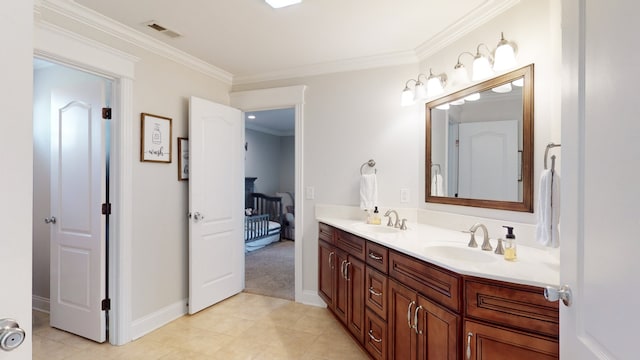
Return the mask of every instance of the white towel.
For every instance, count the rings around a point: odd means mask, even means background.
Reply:
[[[559,229],[558,229],[560,214],[560,178],[557,172],[546,169],[541,175],[540,182],[538,206],[536,234],[538,242],[543,245],[556,248],[560,246],[559,241]]]
[[[360,207],[362,210],[373,209],[377,204],[378,198],[377,179],[375,174],[362,174],[360,182]]]
[[[444,196],[443,182],[443,178],[441,174],[437,173],[432,177],[431,186],[431,196]]]

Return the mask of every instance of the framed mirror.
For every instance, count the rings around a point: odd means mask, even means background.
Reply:
[[[478,207],[527,212],[533,212],[533,113],[534,65],[527,66],[474,85],[426,104],[426,202]]]

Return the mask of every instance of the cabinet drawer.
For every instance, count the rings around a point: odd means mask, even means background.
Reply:
[[[388,249],[384,246],[374,243],[370,241],[367,241],[366,246],[366,263],[384,274],[388,274]]]
[[[381,273],[369,266],[367,266],[366,271],[366,290],[365,288],[366,305],[381,318],[385,321],[387,318],[388,280],[387,276]]]
[[[460,275],[411,257],[404,255],[390,249],[389,254],[389,275],[404,284],[414,289],[428,298],[458,313],[461,308],[461,287],[462,281]]]
[[[382,360],[387,359],[387,323],[376,315],[368,308],[365,315],[366,326],[365,331],[366,329],[364,345],[365,343],[365,348],[372,358],[378,360]]]
[[[558,302],[548,302],[544,297],[542,288],[468,277],[465,281],[466,316],[523,330],[529,332],[533,332],[557,338],[559,334],[559,313]]]
[[[323,223],[319,223],[319,233],[318,238],[330,244],[334,244],[334,228],[330,226]]]
[[[336,230],[337,234],[335,238],[336,242],[336,246],[362,261],[365,261],[365,254],[366,240],[349,233],[340,230]]]
[[[479,359],[502,360],[555,360],[559,359],[559,342],[543,336],[513,330],[497,326],[489,325],[473,321],[465,321],[465,326],[463,334],[464,340],[465,353],[469,353],[472,356],[466,358],[472,360]]]

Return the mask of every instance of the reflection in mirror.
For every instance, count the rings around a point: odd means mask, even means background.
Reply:
[[[431,202],[521,211],[533,211],[532,199],[533,195],[533,64],[478,84],[427,104],[426,112],[427,130],[426,153],[426,185],[426,201]]]

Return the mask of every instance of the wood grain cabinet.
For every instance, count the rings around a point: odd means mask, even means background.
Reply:
[[[542,288],[461,275],[321,223],[319,231],[319,271],[318,278],[319,294],[329,308],[373,359],[422,360],[501,359],[535,360],[559,359],[559,317],[558,304],[547,302],[544,298]]]
[[[364,254],[365,240],[322,224],[319,230],[319,270],[318,274],[319,292],[320,297],[326,302],[329,308],[340,321],[345,325],[360,344],[364,344],[365,324],[365,275]]]
[[[544,299],[543,288],[515,284],[472,277],[466,277],[465,282],[465,327],[463,336],[465,337],[465,359],[559,359],[559,311],[557,302],[549,302]]]

